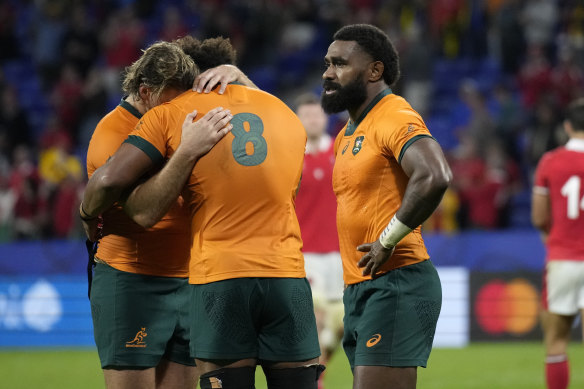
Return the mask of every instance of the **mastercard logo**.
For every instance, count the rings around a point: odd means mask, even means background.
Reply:
[[[475,310],[474,314],[479,325],[483,331],[494,335],[508,333],[514,335],[521,335],[532,331],[538,322],[539,302],[538,298],[539,294],[536,288],[531,283],[524,279],[518,278],[507,282],[496,279],[489,282],[482,286],[477,293],[474,306]]]

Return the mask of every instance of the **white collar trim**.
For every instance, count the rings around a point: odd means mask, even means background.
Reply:
[[[584,152],[584,139],[576,138],[572,138],[566,143],[565,148],[568,150],[575,151]]]

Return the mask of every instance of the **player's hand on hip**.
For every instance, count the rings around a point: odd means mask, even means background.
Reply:
[[[193,91],[208,93],[212,90],[219,84],[220,84],[219,94],[223,94],[228,84],[238,80],[244,74],[235,66],[225,64],[227,65],[222,65],[206,70],[197,76],[193,84]]]
[[[193,156],[200,157],[207,153],[211,148],[229,132],[230,132],[233,126],[230,122],[233,117],[228,109],[218,107],[211,110],[201,118],[193,122],[197,114],[196,110],[188,114],[185,119],[182,126],[181,146],[187,150]]]
[[[371,275],[372,279],[377,277],[377,273],[383,264],[390,258],[394,251],[395,247],[386,248],[382,246],[378,239],[376,242],[363,244],[357,247],[357,250],[361,252],[365,252],[366,254],[362,256],[357,265],[360,268],[364,268],[362,272],[363,276]]]

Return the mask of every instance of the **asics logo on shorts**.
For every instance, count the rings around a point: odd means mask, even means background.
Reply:
[[[136,335],[132,341],[128,342],[126,342],[126,346],[127,348],[134,347],[144,348],[147,346],[145,342],[144,343],[144,339],[147,335],[145,326],[144,328],[143,326],[140,331],[138,331]]]
[[[367,341],[366,346],[368,347],[372,347],[376,345],[381,339],[381,334],[375,334]]]

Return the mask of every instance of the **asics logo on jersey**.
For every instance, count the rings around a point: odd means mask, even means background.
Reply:
[[[342,154],[344,154],[348,147],[350,142],[348,141],[346,145],[344,147],[342,151]]]
[[[381,339],[381,334],[375,334],[367,341],[366,346],[368,347],[372,347],[376,345]]]
[[[145,342],[144,343],[144,339],[147,335],[145,326],[144,328],[143,326],[140,331],[138,331],[133,340],[129,342],[126,342],[126,346],[127,348],[131,347],[135,347],[144,348],[147,346]]]

